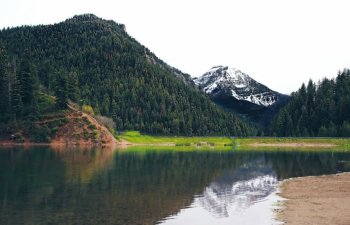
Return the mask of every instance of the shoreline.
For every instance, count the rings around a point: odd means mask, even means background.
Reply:
[[[311,224],[326,225],[330,224],[337,225],[342,225],[349,224],[350,218],[350,172],[347,172],[330,175],[326,175],[292,178],[284,181],[283,180],[279,187],[279,195],[284,198],[281,209],[277,212],[277,220],[289,225],[304,225]]]
[[[255,143],[249,144],[249,146],[254,147],[299,147],[303,148],[304,147],[315,147],[325,148],[336,147],[338,146],[334,144],[320,143],[314,143],[296,142],[291,142],[287,143]]]
[[[78,143],[69,144],[69,142],[53,142],[49,143],[39,142],[27,142],[27,141],[22,143],[6,141],[0,141],[0,147],[33,147],[37,146],[50,147],[64,147],[68,146],[73,147],[82,147],[84,148],[89,147],[93,148],[94,147],[104,147],[102,148],[109,147],[125,147],[130,146],[130,143],[123,141],[118,142],[114,143],[105,144],[97,143],[82,143],[76,144]]]
[[[350,138],[332,138],[328,139],[324,138],[319,139],[307,138],[236,138],[232,139],[227,137],[210,137],[200,136],[196,137],[176,136],[166,136],[162,137],[156,136],[141,135],[137,132],[136,134],[130,135],[119,136],[116,138],[110,134],[104,141],[94,142],[90,140],[85,140],[64,138],[56,138],[51,141],[52,142],[42,143],[31,142],[27,139],[22,143],[6,139],[0,140],[0,147],[22,146],[26,147],[31,146],[57,146],[96,147],[105,146],[126,148],[131,147],[168,147],[189,146],[195,147],[202,146],[213,148],[233,146],[231,147],[238,151],[252,150],[256,151],[265,150],[272,151],[281,150],[298,150],[303,151],[308,150],[313,151],[317,150],[322,151],[350,151]]]
[[[284,148],[288,149],[297,147],[298,148],[327,148],[338,147],[340,146],[335,144],[315,143],[307,143],[299,142],[301,143],[296,142],[290,143],[253,143],[249,144],[239,145],[238,149],[243,146],[256,147],[259,151],[259,148],[264,148],[269,147],[276,148]],[[93,147],[100,146],[119,146],[123,147],[140,146],[168,146],[177,147],[177,144],[172,142],[147,143],[134,143],[127,141],[123,139],[123,140],[107,144],[82,142],[80,143],[74,143],[70,145],[77,146],[82,146],[84,147],[89,146]],[[68,146],[70,142],[54,141],[49,143],[39,142],[27,142],[29,141],[22,142],[0,141],[0,147],[22,146],[26,147],[31,146]]]

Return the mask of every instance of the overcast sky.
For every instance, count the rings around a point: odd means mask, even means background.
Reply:
[[[258,81],[277,91],[287,94],[298,89],[302,83],[307,81],[311,78],[317,81],[324,77],[334,77],[339,70],[350,66],[350,19],[349,15],[350,1],[346,0],[126,0],[122,1],[114,0],[61,0],[57,1],[43,0],[1,0],[0,17],[0,28],[22,25],[50,24],[62,21],[77,14],[92,13],[100,17],[125,24],[128,33],[152,51],[159,57],[169,64],[193,76],[199,76],[215,65],[225,65],[239,69],[248,74]]]

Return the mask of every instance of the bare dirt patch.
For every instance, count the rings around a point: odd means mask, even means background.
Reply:
[[[68,119],[68,123],[59,128],[59,129],[55,136],[51,141],[51,145],[77,145],[81,146],[102,145],[107,145],[112,146],[117,144],[117,140],[113,136],[108,130],[107,128],[101,125],[91,116],[87,114],[80,111],[69,112],[66,116]]]
[[[284,207],[278,216],[279,219],[289,225],[309,225],[313,224],[322,225],[350,225],[350,173],[343,173],[341,174],[313,177],[306,177],[291,179],[284,181],[281,186],[281,196],[287,199],[284,203]]]

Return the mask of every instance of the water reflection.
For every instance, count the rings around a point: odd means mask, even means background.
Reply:
[[[248,208],[255,203],[266,197],[276,190],[277,177],[270,164],[265,164],[261,158],[260,160],[256,160],[230,171],[226,171],[223,175],[217,178],[207,187],[205,189],[202,195],[195,200],[198,204],[200,206],[204,208],[214,216],[218,218],[229,217],[229,211],[239,212]]]
[[[232,224],[233,222],[239,224],[243,223],[248,224],[257,224],[249,221],[249,219],[259,217],[259,224],[271,224],[272,219],[271,210],[267,207],[257,211],[251,210],[253,205],[266,200],[266,198],[276,191],[277,180],[277,176],[270,162],[266,162],[262,156],[260,158],[247,162],[236,168],[223,172],[223,174],[217,177],[204,189],[203,193],[196,197],[190,207],[181,211],[177,214],[172,215],[162,220],[161,224],[165,225],[176,224],[185,224],[191,215],[197,215],[196,224]]]
[[[212,224],[220,224],[219,221],[231,221],[234,215],[247,216],[247,212],[259,212],[265,203],[266,196],[273,192],[277,181],[288,177],[331,173],[350,170],[350,153],[249,153],[210,151],[179,152],[173,151],[135,151],[90,149],[76,150],[41,148],[26,149],[16,148],[14,149],[0,149],[0,224],[128,224],[133,225],[142,224],[149,225],[174,222],[183,215],[189,222],[180,224],[196,224],[203,217]]]
[[[64,164],[66,181],[68,183],[89,183],[93,179],[96,174],[102,173],[103,170],[107,170],[113,167],[113,155],[116,150],[107,148],[101,149],[82,148],[66,149],[59,146],[52,149],[53,153],[60,158]]]

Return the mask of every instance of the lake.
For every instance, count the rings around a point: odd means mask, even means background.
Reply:
[[[167,225],[192,224],[196,225],[217,224],[271,224],[272,219],[271,201],[275,201],[276,184],[281,180],[293,177],[336,173],[350,170],[350,153],[314,152],[267,152],[209,151],[205,150],[183,151],[82,149],[53,149],[46,147],[37,147],[33,148],[14,148],[0,149],[0,225],[77,224],[93,225],[98,224],[149,225],[158,224]]]

